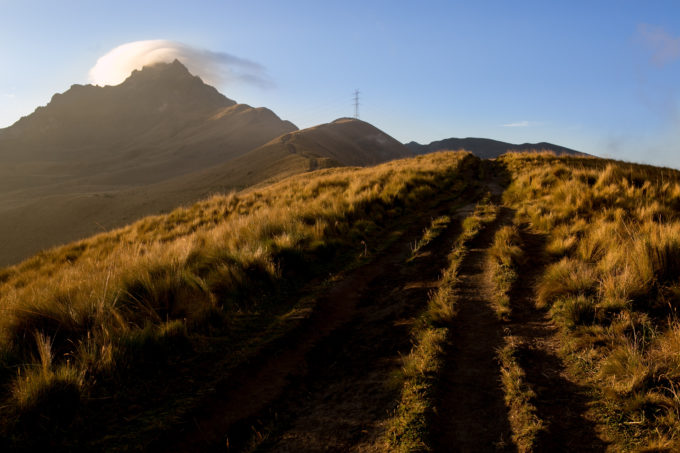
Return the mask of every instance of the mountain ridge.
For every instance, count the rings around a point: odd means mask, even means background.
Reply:
[[[565,154],[579,156],[588,156],[588,154],[565,147],[546,142],[515,144],[491,139],[471,137],[463,138],[454,138],[450,138],[431,142],[428,144],[422,144],[412,141],[404,145],[416,154],[423,154],[443,150],[453,150],[464,149],[471,152],[481,158],[495,158],[509,151],[522,151],[537,152],[549,150],[559,154]]]
[[[125,152],[127,162],[139,158],[133,154],[143,148],[145,156],[165,150],[166,158],[185,161],[177,169],[192,170],[191,159],[197,158],[217,162],[236,156],[277,136],[298,129],[295,125],[281,119],[269,109],[261,108],[255,109],[245,104],[238,104],[191,74],[178,60],[172,63],[161,63],[135,71],[121,84],[114,86],[74,85],[64,93],[55,94],[47,105],[39,107],[31,114],[18,120],[15,124],[2,130],[0,137],[0,157],[6,161],[77,161],[91,165],[100,160],[106,163],[106,171],[120,162],[110,162]],[[185,145],[193,147],[188,156]],[[97,170],[89,168],[88,174]]]
[[[165,212],[215,193],[229,191],[315,169],[346,165],[370,165],[410,154],[402,144],[367,123],[346,119],[300,131],[293,123],[282,119],[268,108],[236,103],[189,72],[179,61],[151,65],[135,71],[120,84],[113,86],[74,85],[66,92],[54,95],[49,103],[0,132],[0,238],[0,265],[11,264],[45,248],[86,237],[99,231],[122,226],[144,216]]]

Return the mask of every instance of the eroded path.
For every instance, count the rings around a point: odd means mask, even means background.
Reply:
[[[512,315],[509,322],[498,320],[492,303],[493,279],[488,262],[488,250],[498,229],[513,222],[514,210],[502,206],[495,221],[473,240],[459,269],[456,292],[457,315],[450,325],[450,335],[431,424],[432,446],[436,452],[517,452],[501,379],[498,351],[509,341],[517,346],[517,361],[525,374],[526,382],[536,395],[531,401],[543,425],[529,451],[572,452],[598,452],[607,450],[607,444],[600,439],[587,388],[568,374],[559,355],[560,341],[559,333],[548,313],[535,307],[535,283],[545,268],[544,237],[531,233],[527,225],[520,228],[526,261],[521,264],[516,281],[510,293]],[[496,186],[496,200],[501,191]]]
[[[495,221],[486,227],[469,245],[468,252],[459,269],[459,282],[456,286],[458,312],[451,326],[451,335],[441,377],[436,413],[432,421],[433,447],[440,452],[470,452],[513,451],[508,415],[500,382],[500,370],[497,358],[497,351],[503,344],[503,325],[496,317],[490,301],[491,284],[485,267],[487,250],[492,243],[496,231],[503,225],[512,221],[512,211],[502,207]]]
[[[351,320],[323,340],[307,358],[308,372],[276,406],[278,425],[260,445],[257,451],[291,452],[310,451],[383,451],[382,439],[386,420],[393,411],[400,391],[395,375],[401,365],[401,356],[409,352],[411,345],[410,330],[415,317],[426,306],[430,292],[436,287],[442,271],[447,265],[447,255],[459,229],[455,221],[414,260],[406,263],[411,253],[409,247],[401,247],[387,259],[379,263],[380,273],[372,277],[365,288],[356,288],[350,293],[358,296],[356,310]],[[350,294],[338,294],[339,299]]]
[[[426,307],[430,291],[437,286],[441,272],[448,264],[447,255],[460,227],[457,221],[451,221],[446,229],[412,259],[412,246],[435,217],[449,213],[454,206],[478,195],[471,189],[462,195],[445,198],[435,207],[404,220],[406,227],[391,244],[370,262],[348,273],[331,285],[319,299],[313,311],[305,316],[299,327],[224,383],[210,403],[179,431],[157,443],[153,451],[384,451],[381,438],[385,422],[395,407],[399,389],[399,381],[393,378],[401,366],[401,354],[407,354],[411,346],[410,330],[415,317]]]
[[[388,418],[394,413],[401,391],[398,374],[404,357],[412,347],[410,333],[419,314],[425,309],[431,292],[436,288],[443,269],[449,265],[447,256],[460,230],[460,223],[474,208],[474,203],[452,213],[451,207],[461,199],[448,201],[420,218],[414,218],[395,241],[369,263],[349,273],[328,288],[313,311],[279,347],[256,359],[220,390],[215,399],[187,430],[160,444],[158,451],[239,451],[285,452],[348,451],[376,452],[389,450],[384,437]],[[456,316],[451,325],[430,428],[434,452],[516,452],[503,389],[498,352],[511,337],[518,346],[517,358],[535,395],[536,414],[544,423],[532,451],[604,451],[607,447],[599,438],[590,417],[587,390],[570,379],[558,355],[559,335],[548,315],[534,307],[534,282],[544,269],[542,237],[521,229],[526,254],[530,259],[523,264],[510,295],[512,315],[510,322],[498,320],[491,302],[492,283],[487,264],[487,252],[498,229],[513,222],[514,211],[502,206],[495,219],[468,244],[468,252],[458,268]],[[444,214],[452,214],[449,226],[413,259],[411,247],[433,217]],[[503,188],[492,182],[490,187],[497,200]]]

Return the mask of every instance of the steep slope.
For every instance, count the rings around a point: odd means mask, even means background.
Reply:
[[[151,183],[200,169],[234,158],[282,134],[297,129],[291,123],[280,119],[270,110],[237,104],[189,73],[179,61],[168,64],[159,64],[136,71],[120,85],[103,87],[74,85],[66,93],[54,95],[49,104],[0,132],[0,159],[7,171],[1,175],[3,191],[56,184],[60,187],[87,184],[121,186]]]
[[[14,263],[44,248],[66,242],[79,239],[100,231],[123,226],[145,215],[167,212],[180,205],[192,203],[215,193],[222,193],[240,189],[274,179],[279,179],[306,171],[342,165],[370,165],[409,155],[408,149],[391,137],[368,123],[351,119],[339,119],[334,122],[282,135],[261,146],[217,165],[206,165],[199,170],[158,181],[153,184],[129,186],[112,185],[113,174],[88,178],[84,184],[72,183],[70,192],[60,192],[65,185],[54,191],[46,192],[41,189],[28,190],[0,197],[0,237],[8,238],[0,246],[0,265]],[[233,110],[241,110],[246,113],[266,110],[234,105],[221,111],[225,116],[230,115],[228,126],[235,131],[240,126],[244,130],[257,123],[247,116],[242,122]],[[49,225],[44,222],[45,217],[50,219]],[[141,167],[140,172],[151,171]],[[145,155],[153,164],[158,163]]]
[[[415,154],[423,154],[443,150],[456,150],[463,149],[471,152],[481,158],[494,158],[509,151],[527,152],[538,152],[548,150],[553,151],[559,155],[563,154],[587,156],[587,154],[564,147],[545,142],[535,143],[514,144],[485,138],[450,138],[432,142],[425,145],[413,141],[404,145]]]
[[[99,231],[123,225],[142,216],[170,210],[183,202],[193,202],[199,198],[175,197],[183,192],[181,185],[165,185],[166,191],[155,190],[151,197],[146,188],[230,161],[282,134],[297,130],[292,123],[282,120],[269,110],[236,103],[188,72],[179,61],[168,64],[159,64],[134,71],[121,85],[104,87],[73,85],[66,93],[54,95],[50,103],[0,131],[0,238],[0,265],[10,264],[44,248],[84,237]],[[208,193],[218,189],[204,187]]]

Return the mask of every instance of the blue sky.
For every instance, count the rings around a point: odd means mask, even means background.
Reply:
[[[513,1],[438,2],[358,1],[331,2],[311,1],[216,1],[212,2],[136,1],[63,1],[0,0],[0,127],[8,126],[74,83],[89,83],[88,74],[99,58],[117,46],[134,41],[164,39],[217,53],[222,52],[260,64],[267,84],[224,78],[217,89],[236,101],[269,108],[303,128],[353,114],[352,93],[356,87],[361,91],[360,116],[401,141],[427,142],[450,137],[486,137],[518,143],[548,141],[601,156],[680,168],[680,1],[660,1]]]

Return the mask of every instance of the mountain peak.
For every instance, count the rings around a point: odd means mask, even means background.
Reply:
[[[191,73],[186,66],[177,59],[171,62],[160,62],[145,66],[140,70],[134,70],[131,74],[120,86],[122,91],[133,93],[135,97],[140,96],[147,99],[154,98],[154,102],[158,101],[169,106],[174,105],[181,109],[185,109],[191,106],[200,110],[228,107],[237,104],[232,100],[227,98],[218,92],[216,88],[207,84],[199,77]]]
[[[125,83],[131,81],[147,81],[170,80],[189,80],[198,77],[191,74],[185,65],[181,63],[178,59],[175,59],[172,63],[159,62],[145,66],[140,70],[133,70],[131,74],[124,82]]]
[[[220,109],[232,106],[237,103],[219,93],[215,87],[206,84],[197,76],[192,75],[180,61],[176,59],[168,63],[156,63],[133,71],[123,83],[113,86],[74,85],[64,93],[54,95],[46,106],[37,108],[34,113],[19,120],[12,134],[21,134],[29,129],[35,141],[72,146],[83,139],[83,128],[91,135],[89,143],[97,142],[99,147],[111,146],[120,137],[119,128],[124,127],[136,133],[149,130],[162,124],[166,127],[172,122],[194,118],[210,118]]]

